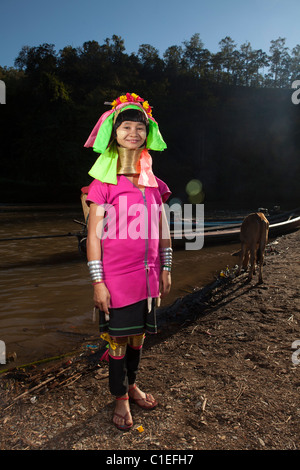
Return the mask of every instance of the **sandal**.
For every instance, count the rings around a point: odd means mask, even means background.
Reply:
[[[121,425],[114,422],[114,420],[113,419],[113,424],[115,425],[117,429],[123,431],[127,431],[133,426],[133,422],[130,424],[129,425],[125,424],[127,416],[130,415],[130,411],[126,411],[128,412],[124,415],[119,414],[115,412],[114,413],[113,417],[116,416],[123,419],[124,423],[124,425]],[[130,398],[128,397],[117,397],[116,400],[127,400]]]
[[[130,394],[131,391],[137,388],[136,384],[134,384],[129,390],[128,392],[130,401],[136,404],[143,409],[147,410],[151,410],[155,408],[158,404],[158,402],[152,397],[154,401],[152,401],[151,397],[152,396],[146,393],[144,398],[135,398],[132,396]],[[139,402],[152,402],[152,404],[148,406],[141,403]]]

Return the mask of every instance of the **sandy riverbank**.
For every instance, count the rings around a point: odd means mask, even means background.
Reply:
[[[132,405],[134,427],[127,433],[116,430],[112,423],[113,402],[108,390],[107,362],[96,364],[86,352],[65,358],[59,363],[24,371],[0,375],[0,450],[148,450],[156,453],[161,450],[296,450],[300,448],[299,365],[300,355],[292,347],[293,342],[300,340],[300,256],[299,247],[300,235],[299,231],[280,237],[268,252],[264,269],[264,283],[258,286],[256,276],[251,284],[245,283],[246,275],[226,279],[203,296],[200,291],[183,298],[165,314],[165,320],[160,332],[156,337],[147,338],[139,378],[141,388],[151,392],[160,402],[159,408],[148,413]]]

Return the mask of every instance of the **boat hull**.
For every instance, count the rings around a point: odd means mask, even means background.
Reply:
[[[192,242],[196,235],[199,237],[204,237],[204,245],[230,243],[239,243],[240,239],[240,232],[241,224],[228,226],[228,225],[219,226],[215,228],[204,229],[204,232],[193,230],[188,233],[183,231],[182,238],[180,238],[180,232],[171,230],[171,237],[173,241],[173,245],[178,247],[182,246],[187,242]],[[292,217],[288,218],[290,219],[279,222],[270,223],[269,230],[269,238],[273,238],[297,230],[300,226],[300,216]]]

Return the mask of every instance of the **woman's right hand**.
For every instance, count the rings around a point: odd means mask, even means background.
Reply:
[[[95,307],[99,308],[99,310],[104,312],[105,314],[109,315],[110,299],[110,294],[104,282],[102,282],[102,283],[94,285],[94,303]]]

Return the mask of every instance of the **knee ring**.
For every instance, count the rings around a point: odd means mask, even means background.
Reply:
[[[143,345],[145,336],[145,334],[140,334],[142,335],[129,336],[128,339],[128,345],[134,349],[141,349]]]

